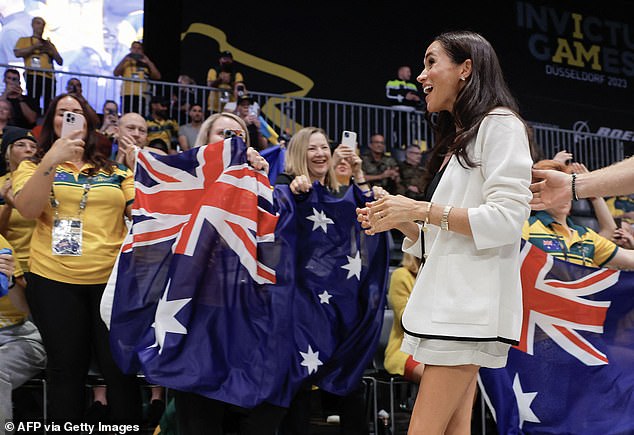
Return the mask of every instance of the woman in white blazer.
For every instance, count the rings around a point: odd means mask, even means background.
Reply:
[[[426,50],[423,71],[417,79],[423,86],[428,112],[437,114],[435,121],[436,144],[428,164],[429,176],[425,201],[417,201],[401,196],[388,196],[359,211],[359,219],[370,234],[395,228],[406,234],[403,250],[425,258],[401,321],[406,335],[401,349],[426,365],[410,424],[410,434],[469,433],[472,402],[479,367],[504,367],[510,346],[519,340],[522,316],[520,276],[520,243],[523,223],[529,216],[531,160],[526,126],[517,113],[517,106],[506,84],[495,52],[487,40],[473,32],[451,32],[439,35]]]

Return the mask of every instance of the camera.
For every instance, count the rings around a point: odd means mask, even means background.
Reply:
[[[141,59],[141,54],[137,53],[130,53],[129,56],[130,57],[135,60],[137,61]]]
[[[237,87],[236,85],[236,89],[237,95],[238,97],[242,97],[246,92],[245,86],[243,85],[238,85]]]
[[[238,136],[238,135],[235,130],[230,129],[226,129],[223,131],[223,135],[225,139],[235,137],[233,136]]]

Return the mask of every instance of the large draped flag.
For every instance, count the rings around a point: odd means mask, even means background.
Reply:
[[[342,198],[336,198],[316,184],[309,194],[295,197],[285,185],[272,191],[266,176],[247,166],[244,143],[237,137],[172,156],[161,156],[140,152],[135,173],[136,196],[133,208],[133,224],[110,279],[116,280],[110,323],[113,357],[125,372],[142,371],[150,382],[245,407],[252,407],[264,402],[286,407],[303,382],[315,383],[334,393],[344,395],[356,387],[376,348],[382,322],[388,266],[388,247],[384,236],[366,236],[356,221],[355,208],[367,201],[358,188],[350,188]]]
[[[480,379],[485,395],[494,414],[500,434],[634,434],[634,272],[599,269],[580,266],[556,259],[526,242],[522,250],[523,262],[521,271],[524,310],[522,334],[519,345],[510,350],[507,366],[501,369],[480,369]]]

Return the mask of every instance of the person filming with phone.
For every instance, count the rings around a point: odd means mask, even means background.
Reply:
[[[99,314],[100,299],[126,233],[125,217],[131,217],[131,206],[134,199],[133,173],[123,165],[113,162],[97,151],[96,126],[85,101],[73,94],[62,94],[51,100],[51,108],[45,115],[36,153],[33,158],[22,162],[13,175],[14,205],[25,218],[37,220],[31,242],[30,271],[27,275],[26,295],[34,321],[40,331],[48,358],[46,371],[49,385],[49,413],[51,420],[57,423],[83,421],[85,409],[85,381],[91,358],[95,359],[108,387],[109,423],[126,424],[141,424],[142,413],[140,390],[135,376],[123,375],[111,357],[108,332]]]
[[[217,67],[213,67],[208,70],[207,77],[207,86],[214,88],[209,94],[208,101],[208,107],[211,113],[222,112],[226,103],[230,101],[232,102],[236,101],[236,95],[234,95],[234,90],[236,83],[244,83],[243,73],[236,71],[232,52],[224,50],[220,55]]]
[[[145,96],[149,91],[149,85],[145,83],[148,79],[157,80],[161,79],[161,74],[155,65],[145,53],[143,45],[140,41],[134,41],[131,45],[130,51],[117,65],[114,70],[113,74],[127,80],[123,81],[121,93],[122,104],[121,105],[122,113],[134,112],[141,113],[145,113],[146,102],[145,101]]]
[[[33,34],[29,37],[22,37],[17,40],[14,50],[15,56],[24,58],[25,67],[27,68],[26,75],[27,94],[38,102],[43,95],[43,106],[45,112],[48,108],[50,99],[55,95],[55,83],[53,72],[54,62],[61,66],[63,65],[63,60],[54,44],[47,38],[43,38],[43,34],[46,24],[45,20],[41,17],[34,17],[31,23]]]
[[[19,127],[29,129],[34,127],[40,110],[38,105],[35,100],[27,95],[23,95],[23,90],[21,86],[20,73],[15,69],[9,68],[4,71],[4,78],[5,88],[0,97],[10,103],[12,109],[12,113],[10,125]]]
[[[244,94],[238,98],[236,114],[241,118],[242,118],[246,125],[249,133],[250,142],[248,145],[253,147],[258,150],[262,150],[268,146],[268,141],[262,134],[260,131],[259,111],[252,98],[248,95]]]

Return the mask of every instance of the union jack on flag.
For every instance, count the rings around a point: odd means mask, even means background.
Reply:
[[[507,366],[502,369],[480,369],[480,380],[483,391],[496,420],[499,434],[634,434],[634,272],[599,269],[576,265],[555,258],[526,242],[522,247],[523,326],[519,345],[510,350]]]
[[[195,158],[199,165],[186,168],[178,165],[178,160],[168,165],[149,152],[138,153],[137,173],[141,174],[135,178],[135,199],[132,211],[134,222],[133,230],[123,247],[123,252],[129,252],[133,248],[174,239],[173,253],[192,256],[204,222],[210,222],[236,252],[254,280],[259,283],[275,283],[275,272],[257,261],[257,242],[272,241],[277,218],[272,211],[273,205],[272,190],[265,174],[250,169],[246,163],[241,163],[235,158],[232,162],[231,139],[195,149]],[[257,208],[250,207],[254,200],[258,202]],[[183,162],[190,160],[181,154]],[[222,159],[213,158],[220,153]],[[233,197],[236,201],[226,201]]]

